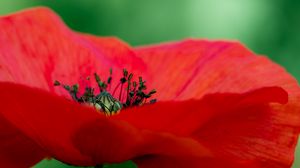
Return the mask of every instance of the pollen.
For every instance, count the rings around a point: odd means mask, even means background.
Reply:
[[[69,93],[73,100],[79,103],[91,106],[108,116],[114,115],[119,113],[122,109],[127,108],[134,106],[140,106],[146,104],[151,104],[156,102],[156,99],[149,99],[157,92],[154,89],[146,93],[147,88],[146,85],[146,81],[144,81],[142,77],[138,77],[138,81],[133,81],[133,74],[128,72],[126,69],[123,69],[123,76],[119,80],[115,88],[113,90],[111,87],[113,80],[112,69],[108,72],[110,73],[109,77],[105,80],[101,80],[100,76],[96,73],[94,73],[94,78],[98,86],[98,89],[90,86],[86,86],[84,92],[80,97],[78,92],[79,90],[79,84],[70,85],[66,85],[62,84],[58,81],[54,81],[54,86],[62,86]],[[87,77],[86,80],[90,80],[90,77]],[[99,90],[98,93],[95,90]]]

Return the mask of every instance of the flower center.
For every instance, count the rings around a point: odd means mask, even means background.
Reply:
[[[149,92],[146,92],[147,88],[146,83],[141,76],[138,81],[132,81],[133,74],[128,72],[126,69],[123,69],[123,75],[114,89],[111,89],[111,85],[113,77],[112,76],[112,69],[110,69],[110,75],[106,81],[101,80],[100,76],[96,73],[94,73],[94,78],[99,88],[99,92],[95,94],[95,88],[90,86],[86,86],[83,94],[79,96],[79,84],[69,85],[62,84],[58,81],[55,81],[54,84],[56,86],[62,86],[71,95],[72,99],[79,103],[88,105],[92,106],[97,110],[103,113],[108,116],[119,113],[121,109],[130,107],[134,106],[138,106],[149,103],[151,104],[156,102],[156,99],[152,99],[148,101],[152,95],[156,93],[154,89]],[[90,80],[89,76],[86,80]],[[118,94],[118,98],[114,97]]]

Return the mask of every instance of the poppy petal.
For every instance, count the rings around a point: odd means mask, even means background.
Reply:
[[[263,120],[258,119],[264,117],[254,113],[246,112],[244,116],[240,113],[239,117],[230,116],[236,121],[231,124],[224,122],[216,122],[223,119],[218,119],[214,122],[209,122],[212,129],[198,128],[207,134],[211,134],[211,138],[207,138],[207,143],[212,146],[219,143],[220,136],[212,140],[214,135],[224,135],[228,139],[223,144],[228,143],[228,146],[215,146],[225,153],[230,152],[230,142],[234,141],[234,137],[229,134],[227,136],[216,131],[219,127],[226,130],[230,127],[232,129],[237,128],[235,134],[239,136],[239,128],[250,129],[250,125],[254,128],[269,129],[263,134],[256,134],[252,132],[258,138],[251,143],[256,145],[249,151],[253,153],[253,159],[256,155],[258,160],[268,160],[264,163],[260,162],[263,167],[270,167],[275,166],[288,167],[292,163],[294,151],[299,131],[300,121],[300,108],[299,104],[300,98],[300,90],[296,80],[281,67],[272,62],[267,57],[257,56],[242,45],[236,42],[197,40],[188,40],[180,42],[164,44],[159,46],[141,47],[136,49],[136,53],[149,65],[150,80],[160,94],[157,95],[159,100],[167,100],[169,99],[182,100],[193,98],[200,98],[210,93],[227,93],[225,92],[240,93],[268,86],[278,86],[287,91],[289,99],[287,104],[283,105],[272,105],[270,109],[265,109],[271,118]],[[239,149],[238,144],[242,146],[241,149],[248,151],[245,144],[249,144],[248,139],[250,135],[241,134],[240,138],[236,139],[235,149]],[[247,117],[257,119],[257,125],[249,123]],[[243,117],[245,117],[245,122],[250,124],[240,125],[237,119],[243,121]],[[201,136],[203,134],[200,130],[196,137]],[[229,156],[235,158],[238,154],[236,153]],[[257,107],[259,111],[263,110],[262,107]],[[270,91],[269,96],[274,95]],[[214,152],[220,152],[216,148]],[[272,149],[278,151],[272,153]],[[264,154],[256,151],[264,151]],[[164,71],[159,70],[162,66]],[[246,140],[240,140],[244,137]]]
[[[288,95],[284,90],[278,87],[268,87],[251,91],[241,94],[220,93],[207,95],[200,100],[193,100],[181,102],[157,102],[156,104],[142,107],[125,110],[117,116],[113,116],[114,119],[126,121],[138,128],[160,132],[168,132],[179,136],[195,138],[201,144],[211,151],[214,157],[215,161],[211,162],[202,162],[208,165],[207,167],[213,166],[216,160],[220,160],[223,163],[234,164],[237,160],[242,161],[236,165],[244,164],[258,167],[287,167],[291,165],[299,129],[299,124],[295,123],[295,118],[289,113],[293,109],[286,109],[287,105],[280,105],[288,102]],[[162,159],[168,162],[163,157],[156,160]]]
[[[225,163],[240,159],[248,165],[257,164],[263,167],[286,167],[291,164],[293,151],[295,147],[299,125],[299,88],[295,80],[281,68],[263,57],[257,57],[238,43],[198,41],[188,41],[147,48],[140,48],[133,52],[123,43],[111,38],[95,38],[91,36],[74,33],[67,28],[53,12],[47,9],[40,8],[0,18],[1,33],[0,40],[0,81],[11,81],[54,91],[53,83],[54,79],[76,83],[81,76],[88,76],[92,72],[103,74],[110,68],[122,69],[128,65],[139,70],[145,69],[144,61],[150,65],[145,71],[153,76],[147,76],[150,86],[159,90],[158,99],[163,100],[184,100],[192,98],[203,99],[180,102],[162,102],[152,105],[125,110],[119,115],[111,117],[111,121],[90,108],[84,107],[40,90],[10,83],[0,83],[1,103],[1,116],[22,138],[30,137],[28,144],[37,150],[37,154],[45,152],[66,162],[81,165],[90,165],[107,161],[120,161],[131,157],[143,155],[154,155],[154,157],[137,158],[138,163],[142,166],[151,159],[158,160],[169,165],[170,158],[177,159],[179,155],[186,162],[188,158],[213,156],[214,161],[219,159]],[[123,150],[114,157],[108,159],[102,154],[120,146]],[[287,103],[287,93],[278,87],[269,87],[265,86],[279,86],[285,89],[289,94],[289,102],[284,106],[276,103]],[[224,136],[224,142],[214,146],[220,135]],[[228,94],[223,92],[242,93],[244,94]],[[121,140],[116,143],[111,141],[115,139]],[[113,50],[116,45],[121,50]],[[136,59],[135,52],[141,57]],[[254,145],[250,150],[248,144]],[[166,69],[161,72],[161,66]],[[179,72],[186,72],[182,76]],[[275,74],[280,77],[274,79]],[[248,152],[241,154],[241,150]],[[161,121],[155,126],[156,121]]]
[[[178,137],[168,133],[164,133],[140,129],[131,126],[129,123],[120,121],[108,120],[106,121],[96,120],[91,122],[82,127],[74,134],[73,141],[75,145],[84,154],[92,157],[93,161],[97,163],[114,163],[134,159],[139,160],[152,159],[152,157],[163,157],[165,156],[173,159],[180,156],[182,160],[192,160],[210,156],[210,152],[195,140],[188,138]]]
[[[236,109],[275,102],[283,104],[287,103],[288,95],[282,88],[276,87],[266,87],[239,94],[235,93],[223,93],[209,94],[198,100],[176,101],[171,101],[159,102],[149,105],[145,105],[141,107],[136,107],[125,109],[118,115],[112,116],[111,119],[123,120],[139,128],[157,131],[171,132],[172,134],[187,136],[199,128],[213,118],[230,113]]]
[[[291,167],[294,157],[295,149],[299,132],[299,125],[294,122],[295,118],[292,118],[288,112],[294,109],[285,109],[284,106],[279,107],[276,103],[269,106],[262,104],[259,106],[248,106],[239,109],[235,109],[231,114],[218,116],[212,119],[192,134],[192,136],[205,146],[212,150],[212,153],[218,158],[224,158],[235,160],[251,160],[261,167],[266,168],[286,168]]]
[[[114,64],[118,66],[119,67],[132,67],[129,69],[136,69],[135,66],[139,67],[139,68],[143,73],[146,69],[146,65],[141,58],[137,57],[134,52],[129,45],[119,39],[115,37],[99,37],[87,34],[78,33],[78,35],[88,41],[96,47],[100,48],[103,53],[106,57],[111,59],[114,60]]]
[[[269,86],[279,86],[284,88],[293,97],[300,94],[299,88],[296,80],[281,67],[268,59],[268,58],[256,55],[238,42],[198,40],[192,40],[162,44],[154,46],[148,46],[136,48],[137,55],[141,58],[149,65],[148,70],[151,75],[148,80],[151,82],[149,87],[154,87],[159,94],[157,94],[159,100],[171,100],[169,99],[183,100],[192,98],[197,99],[208,93],[226,92],[233,93],[240,93],[259,88]]]
[[[1,104],[1,109],[0,114],[7,122],[13,125],[22,133],[33,140],[37,144],[46,151],[48,156],[52,156],[65,162],[74,164],[83,165],[92,164],[90,157],[82,155],[71,143],[71,137],[75,130],[81,127],[84,123],[88,123],[98,118],[107,118],[99,113],[98,113],[91,108],[83,106],[62,97],[59,97],[47,92],[38,89],[16,84],[4,82],[0,82]],[[19,145],[15,145],[15,150],[19,149]]]
[[[250,158],[224,157],[222,158],[210,144],[206,146],[206,138],[202,138],[198,136],[198,132],[205,130],[207,125],[219,118],[229,118],[236,115],[245,115],[246,118],[239,117],[240,121],[234,121],[230,125],[238,125],[250,119],[249,127],[243,127],[247,132],[251,126],[256,129],[262,126],[260,121],[265,121],[269,123],[269,119],[273,117],[269,110],[270,108],[269,103],[287,103],[287,94],[283,89],[276,87],[269,87],[256,90],[242,94],[216,94],[208,95],[200,100],[193,100],[181,102],[159,102],[152,105],[128,109],[123,111],[118,115],[110,117],[113,121],[108,122],[98,121],[88,124],[80,129],[75,135],[73,140],[75,144],[82,153],[92,156],[94,162],[103,163],[104,160],[112,162],[118,162],[133,158],[140,167],[147,167],[151,166],[158,167],[171,167],[175,165],[178,167],[184,167],[183,165],[194,167],[220,167],[221,164],[224,167],[252,167],[258,165],[257,160]],[[287,150],[291,160],[291,151],[295,146],[284,146],[288,141],[295,142],[295,136],[290,139],[286,139],[280,142],[281,150]],[[242,149],[249,144],[245,142],[241,144],[241,149],[235,147],[234,151],[225,151],[229,153],[236,152],[245,152],[244,156],[248,152]],[[262,144],[269,139],[263,140],[265,133],[263,128],[261,131],[257,130],[255,136],[261,136]],[[266,149],[260,148],[258,154],[263,154]],[[258,109],[254,112],[250,111],[243,111],[246,109]],[[220,134],[219,130],[209,130],[216,131],[212,135]],[[274,125],[268,125],[264,123],[264,126],[272,127]],[[227,141],[228,146],[235,145]],[[255,118],[251,120],[251,112]],[[236,137],[243,135],[238,133]],[[235,133],[239,132],[232,130]],[[211,153],[211,148],[214,153]],[[254,116],[258,113],[260,115]],[[255,125],[257,121],[258,126]],[[275,158],[280,160],[282,158]]]
[[[0,82],[1,104],[1,114],[6,120],[31,139],[43,149],[47,152],[47,154],[67,163],[89,166],[98,163],[103,163],[119,161],[123,161],[130,158],[149,154],[165,154],[174,155],[176,151],[182,151],[182,156],[207,155],[207,151],[198,143],[194,140],[183,138],[179,138],[167,133],[158,133],[150,131],[144,131],[134,127],[125,122],[112,120],[98,113],[92,109],[75,103],[41,90],[11,83]],[[24,99],[17,97],[20,95],[27,95]],[[14,148],[18,148],[17,144]],[[105,155],[100,154],[105,153]]]
[[[122,69],[126,68],[129,70],[138,71],[143,68],[143,64],[140,59],[136,57],[134,53],[130,50],[128,46],[123,43],[116,43],[116,40],[109,38],[103,39],[101,44],[93,42],[87,36],[72,32],[60,19],[54,12],[46,8],[34,8],[11,15],[0,17],[0,44],[1,42],[0,51],[0,81],[12,81],[19,83],[37,87],[52,91],[59,90],[53,86],[54,80],[65,81],[71,83],[78,83],[79,79],[93,75],[94,72],[98,72],[101,76],[108,77],[110,67],[122,74]]]
[[[8,122],[1,116],[0,117],[0,133],[1,131],[0,140],[0,167],[17,168],[26,168],[30,167],[34,165],[46,156],[47,156],[45,152],[33,141],[29,138],[27,137],[21,132]]]

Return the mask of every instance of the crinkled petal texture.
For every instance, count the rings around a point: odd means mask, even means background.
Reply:
[[[58,80],[68,84],[80,83],[83,89],[88,82],[81,79],[91,75],[96,72],[105,77],[109,74],[109,68],[119,72],[123,67],[137,73],[142,72],[145,66],[141,60],[135,56],[134,52],[129,49],[127,45],[114,38],[106,38],[101,45],[93,42],[91,38],[87,35],[78,34],[69,30],[61,21],[59,17],[50,10],[46,8],[36,8],[0,18],[0,81],[8,81],[38,88],[62,95],[68,95],[64,90],[53,86],[53,81]],[[22,159],[24,162],[24,167],[29,167],[46,156],[44,149],[42,149],[38,152],[30,152],[35,149],[38,151],[39,146],[49,149],[51,145],[51,151],[46,151],[54,157],[61,158],[65,161],[75,164],[90,163],[89,159],[82,157],[77,150],[71,147],[60,149],[64,145],[54,141],[64,140],[62,143],[72,143],[69,141],[65,141],[64,137],[69,138],[71,134],[71,130],[63,132],[57,127],[52,126],[60,123],[54,119],[55,118],[67,121],[58,125],[56,126],[65,127],[70,122],[78,123],[78,125],[83,122],[74,120],[68,121],[66,116],[63,117],[60,108],[52,109],[55,117],[51,119],[42,109],[36,110],[29,108],[40,104],[35,100],[29,100],[29,91],[26,94],[16,93],[8,106],[17,106],[23,110],[29,110],[22,115],[39,120],[39,124],[47,124],[49,128],[58,133],[46,139],[38,132],[17,131],[21,127],[22,129],[39,127],[39,125],[34,125],[34,121],[28,121],[24,119],[11,119],[0,116],[0,120],[8,120],[0,125],[1,130],[8,129],[2,132],[0,137],[1,147],[0,167],[9,167],[9,164],[3,161],[5,159],[13,165],[17,159],[21,162],[15,167],[20,167]],[[6,113],[18,117],[23,117],[18,115],[23,111],[6,110],[0,109],[4,117]],[[26,114],[30,111],[44,115],[44,119],[35,115]],[[73,157],[69,152],[61,153],[65,151],[77,152],[76,157]],[[1,93],[1,99],[10,99]],[[23,122],[32,123],[34,126],[27,126]],[[121,74],[114,73],[114,77],[118,78]],[[18,101],[28,100],[25,104]],[[51,135],[45,128],[44,132]],[[23,121],[19,124],[15,121]],[[14,88],[8,89],[13,92]],[[0,106],[5,104],[4,100]],[[51,139],[54,143],[50,144]],[[28,159],[32,155],[32,159]]]
[[[53,80],[66,81],[71,84],[78,83],[80,79],[93,75],[94,72],[98,72],[103,77],[108,77],[110,67],[117,72],[125,68],[137,73],[144,69],[144,64],[124,43],[112,38],[104,39],[105,43],[99,44],[93,42],[92,38],[88,35],[81,35],[69,30],[53,12],[46,8],[38,8],[7,16],[0,18],[1,34],[0,41],[1,45],[0,58],[1,65],[0,70],[1,75],[0,78],[3,81],[11,81],[41,88],[54,92],[55,89],[53,85]],[[120,74],[114,74],[117,78]]]
[[[184,100],[192,98],[197,99],[211,93],[239,93],[264,87],[274,86],[278,86],[284,89],[288,94],[288,103],[284,105],[270,104],[270,108],[268,109],[260,105],[253,108],[246,106],[235,113],[236,110],[229,110],[232,112],[225,115],[217,116],[202,126],[199,130],[192,133],[200,143],[211,149],[216,151],[216,155],[227,158],[258,160],[261,167],[290,167],[293,159],[294,150],[297,140],[300,122],[299,109],[299,87],[295,79],[288,74],[284,69],[262,56],[257,56],[239,43],[220,41],[212,42],[204,40],[187,40],[182,42],[164,44],[155,46],[141,47],[136,49],[136,53],[146,62],[151,65],[148,69],[149,75],[150,85],[154,85],[159,93],[158,98],[162,100],[176,99],[177,100]],[[181,126],[190,125],[194,118],[187,115],[181,115],[176,120],[187,121],[172,127],[180,130]],[[254,100],[258,100],[268,94],[275,97],[273,91],[260,93]],[[211,106],[221,107],[219,103],[211,103]],[[231,106],[236,103],[229,101],[227,105]],[[227,108],[220,108],[221,112]],[[147,125],[146,121],[142,125]],[[163,66],[164,70],[160,70]]]
[[[104,163],[109,163],[133,160],[142,168],[169,167],[237,168],[241,167],[274,168],[286,168],[291,166],[300,124],[299,106],[300,92],[296,81],[280,67],[264,57],[257,56],[238,43],[221,41],[192,40],[133,49],[115,38],[102,38],[74,32],[68,29],[52,11],[44,8],[39,8],[0,18],[0,95],[0,122],[0,143],[0,167],[29,167],[44,157],[53,157],[70,164],[89,166]],[[120,114],[108,118],[88,107],[81,106],[57,95],[65,95],[63,91],[53,87],[53,81],[57,80],[72,84],[83,78],[96,72],[105,77],[109,68],[116,70],[126,68],[138,74],[143,74],[147,80],[147,85],[158,90],[158,103],[123,110]],[[114,74],[118,80],[120,74]]]

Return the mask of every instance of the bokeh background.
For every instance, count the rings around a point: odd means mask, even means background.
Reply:
[[[134,46],[184,39],[189,37],[198,38],[239,40],[256,53],[266,55],[284,67],[299,80],[300,78],[300,0],[163,0],[153,0],[149,1],[133,0],[61,0],[57,1],[53,0],[0,0],[0,14],[5,14],[29,7],[40,6],[47,6],[56,11],[71,28],[80,31],[103,36],[116,36]],[[65,168],[70,167],[55,161],[50,162],[44,161],[35,167],[41,168],[54,167]],[[295,161],[294,168],[300,167],[300,148],[298,147]]]

